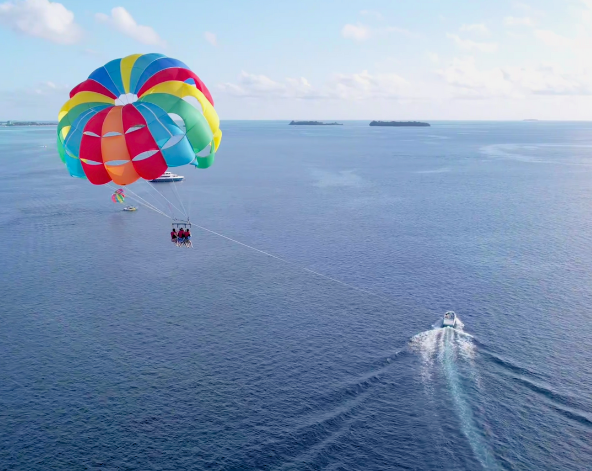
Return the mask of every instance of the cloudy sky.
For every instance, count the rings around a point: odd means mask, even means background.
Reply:
[[[0,80],[0,119],[54,119],[70,89],[107,61],[135,53],[160,52],[184,61],[201,77],[213,94],[221,119],[465,119],[518,120],[526,118],[569,120],[592,120],[592,0],[540,0],[525,2],[509,0],[365,0],[236,1],[142,0],[64,0],[60,3],[43,0],[0,0],[0,40],[3,64]]]

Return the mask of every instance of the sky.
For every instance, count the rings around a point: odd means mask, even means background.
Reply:
[[[202,79],[214,97],[216,109],[222,120],[240,119],[447,120],[592,120],[592,0],[538,0],[534,1],[492,0],[300,0],[296,2],[219,0],[213,1],[179,0],[65,0],[53,3],[47,0],[0,0],[0,45],[3,65],[0,77],[0,120],[19,119],[55,120],[72,87],[85,80],[92,71],[111,60],[136,53],[159,52],[183,61]]]

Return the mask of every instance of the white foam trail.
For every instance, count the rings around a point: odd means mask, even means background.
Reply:
[[[466,437],[476,457],[485,469],[497,469],[497,465],[488,445],[478,426],[476,425],[468,396],[463,386],[463,376],[466,376],[480,387],[479,378],[475,366],[476,346],[471,335],[464,332],[462,323],[458,318],[457,328],[441,327],[441,320],[436,323],[431,330],[417,334],[410,341],[411,348],[421,354],[422,362],[422,368],[421,375],[428,394],[432,395],[434,391],[434,376],[438,374],[444,376],[454,407],[459,418],[462,432]]]
[[[422,360],[422,375],[425,386],[430,385],[432,376],[434,359],[434,355],[438,348],[439,339],[442,333],[443,329],[433,329],[433,330],[420,333],[416,335],[412,338],[410,343],[412,349],[417,351],[421,354]]]

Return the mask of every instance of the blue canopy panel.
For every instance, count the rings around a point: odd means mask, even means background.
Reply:
[[[84,129],[90,119],[104,108],[103,106],[98,106],[83,113],[75,120],[64,142],[65,156],[65,162],[68,170],[71,176],[81,178],[86,178],[86,176],[79,158],[80,147]]]
[[[116,96],[120,95],[125,92],[120,92],[118,88],[115,84],[105,66],[99,68],[94,71],[89,75],[89,79],[94,80],[102,85],[110,91]]]
[[[138,87],[137,88],[138,81],[140,77],[143,73],[146,68],[154,61],[166,56],[162,54],[158,53],[152,53],[141,56],[135,61],[131,72],[129,89],[131,93],[137,93]]]
[[[148,128],[160,149],[163,156],[168,167],[176,167],[186,165],[195,160],[195,154],[184,132],[163,109],[153,103],[138,102],[133,104],[140,112],[146,121]]]
[[[104,67],[108,74],[111,79],[118,90],[117,96],[125,94],[124,86],[122,81],[121,70],[121,59],[118,59],[110,61]]]
[[[172,68],[184,68],[190,70],[184,63],[176,59],[171,58],[167,57],[162,57],[155,60],[148,65],[143,72],[139,78],[136,86],[133,93],[137,93],[148,79],[158,72],[165,69]]]

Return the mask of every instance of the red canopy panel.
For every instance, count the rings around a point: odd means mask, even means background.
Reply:
[[[103,160],[101,146],[101,137],[103,123],[110,110],[110,107],[101,111],[91,118],[85,126],[81,142],[79,155],[84,172],[90,182],[96,185],[101,185],[109,182],[112,180],[109,174],[103,164]],[[87,163],[85,160],[97,163],[95,164]],[[94,134],[89,136],[88,132]]]
[[[79,84],[71,90],[70,94],[70,98],[80,92],[86,91],[99,93],[103,95],[107,96],[113,99],[117,99],[117,97],[109,90],[105,87],[99,83],[92,79],[87,79],[87,80]]]
[[[166,171],[168,167],[164,158],[157,144],[149,130],[146,120],[133,104],[128,104],[123,107],[122,114],[123,126],[126,144],[135,170],[143,179],[151,180],[160,176]],[[136,127],[144,126],[140,128]]]
[[[211,104],[214,106],[214,101],[208,89],[195,73],[185,68],[180,68],[174,67],[162,70],[153,75],[151,78],[146,81],[137,94],[139,98],[147,91],[154,86],[167,81],[179,81],[184,82],[188,79],[194,79],[197,89],[201,91]]]

